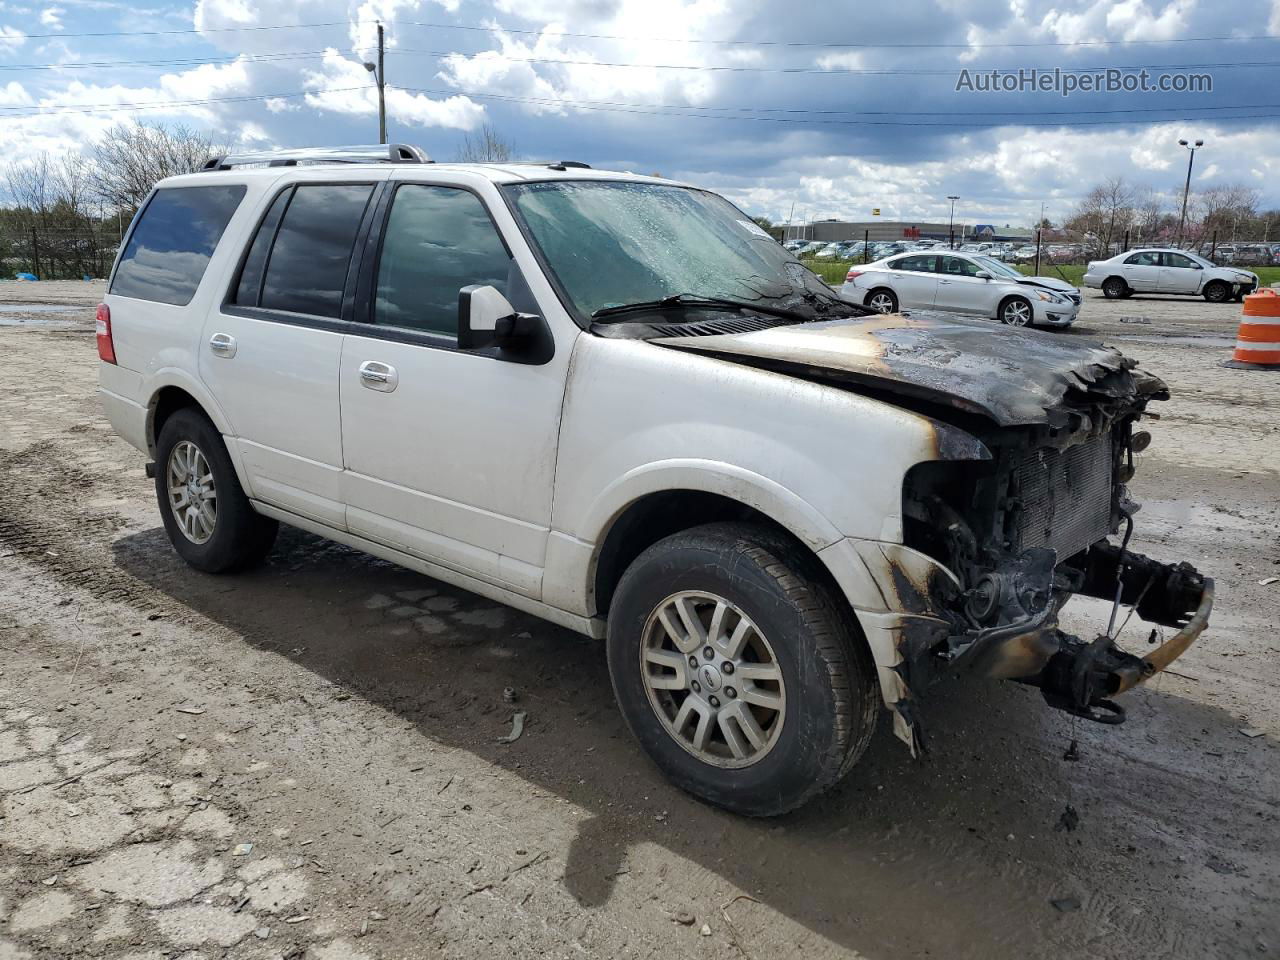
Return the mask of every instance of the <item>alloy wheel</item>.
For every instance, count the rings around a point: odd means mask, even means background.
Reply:
[[[1002,319],[1008,326],[1023,327],[1029,325],[1031,321],[1031,306],[1023,301],[1012,301],[1005,306]]]
[[[680,592],[665,599],[651,612],[644,627],[640,652],[641,677],[652,708],[667,731],[685,750],[704,762],[721,768],[742,768],[760,761],[776,744],[784,722],[786,695],[781,668],[766,637],[743,611],[724,598],[708,592]]]
[[[893,296],[883,291],[872,296],[868,302],[868,305],[880,313],[892,313],[896,307]]]
[[[195,544],[204,544],[213,536],[217,517],[217,496],[211,468],[203,452],[190,440],[181,440],[171,449],[166,467],[166,488],[171,510],[185,538]]]

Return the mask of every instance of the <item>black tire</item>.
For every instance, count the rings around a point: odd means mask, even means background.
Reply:
[[[1102,291],[1105,298],[1112,299],[1121,299],[1132,295],[1132,291],[1125,280],[1120,277],[1110,277],[1102,283]]]
[[[201,411],[188,407],[177,411],[165,421],[158,437],[155,475],[156,495],[163,523],[175,550],[189,565],[204,572],[221,573],[249,567],[261,561],[272,548],[278,529],[278,523],[255,512],[242,489],[219,432]],[[170,458],[175,447],[182,443],[193,444],[207,463],[216,495],[216,509],[211,533],[204,542],[196,542],[183,530],[170,504],[168,482]]]
[[[1215,280],[1206,285],[1203,292],[1203,297],[1207,302],[1216,303],[1228,302],[1231,297],[1231,288],[1229,284],[1219,280]]]
[[[895,292],[887,288],[882,287],[870,290],[864,301],[864,305],[876,310],[881,313],[889,314],[898,312],[900,304]],[[873,300],[877,301],[880,305],[873,304]]]
[[[837,782],[863,754],[874,731],[881,704],[874,664],[864,639],[827,582],[819,563],[799,545],[763,527],[747,523],[713,523],[675,534],[648,548],[625,570],[609,610],[607,650],[611,678],[622,714],[644,750],[672,781],[695,796],[736,813],[751,816],[774,816],[794,809]],[[726,600],[752,620],[769,642],[786,694],[771,745],[750,765],[725,768],[701,758],[669,731],[646,687],[641,659],[648,623],[671,597],[684,591],[706,591]],[[722,694],[730,695],[731,674],[724,672]]]

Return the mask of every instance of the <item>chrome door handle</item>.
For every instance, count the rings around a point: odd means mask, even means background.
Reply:
[[[226,358],[232,358],[236,355],[237,349],[237,342],[235,338],[227,334],[221,333],[214,333],[209,340],[209,345],[211,350],[215,355]]]
[[[398,384],[398,375],[396,369],[391,365],[377,361],[370,360],[361,363],[358,369],[362,385],[368,388],[382,392],[391,392],[395,390]]]

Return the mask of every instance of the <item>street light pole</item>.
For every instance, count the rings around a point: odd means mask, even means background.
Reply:
[[[949,224],[949,241],[950,249],[955,249],[954,238],[954,218],[955,204],[959,197],[954,195],[950,195],[946,198],[951,202]]]
[[[1180,146],[1187,148],[1190,152],[1184,191],[1178,236],[1178,246],[1182,247],[1188,203],[1189,189],[1193,163],[1196,149],[1203,146],[1204,140],[1196,140],[1192,146],[1186,139],[1178,140]]]
[[[380,22],[377,26],[378,50],[377,63],[367,62],[363,64],[366,70],[374,74],[378,90],[379,112],[379,144],[387,144],[385,98],[384,27]]]

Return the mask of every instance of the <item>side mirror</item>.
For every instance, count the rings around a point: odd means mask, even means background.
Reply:
[[[534,338],[539,328],[540,318],[534,315],[518,313],[500,291],[489,285],[468,285],[459,291],[458,334],[459,347],[464,350],[473,350],[491,347],[514,348]]]
[[[986,271],[978,271],[974,276],[979,279],[986,280],[992,279],[991,274]]]

